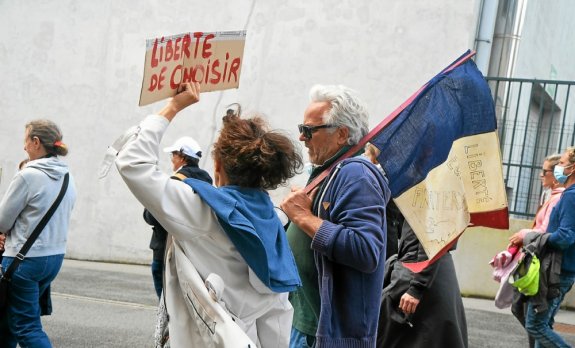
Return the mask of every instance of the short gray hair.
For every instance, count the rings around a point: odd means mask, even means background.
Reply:
[[[341,85],[314,85],[310,91],[310,98],[312,102],[329,102],[331,107],[324,115],[323,119],[326,124],[333,125],[339,127],[344,126],[348,128],[349,132],[348,145],[356,145],[369,131],[369,115],[366,107],[357,95],[357,93],[353,90]]]

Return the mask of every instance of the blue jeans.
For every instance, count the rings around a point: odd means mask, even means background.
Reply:
[[[313,348],[315,345],[315,336],[311,336],[304,333],[298,330],[293,326],[291,330],[289,348]]]
[[[64,256],[63,254],[43,257],[30,257],[21,262],[13,275],[9,289],[8,306],[7,313],[10,332],[0,340],[0,347],[13,348],[18,344],[23,348],[39,348],[52,347],[49,338],[43,330],[40,318],[40,310],[39,297],[55,278],[61,267]],[[7,269],[15,258],[9,257],[3,257],[2,264],[3,271]]]
[[[163,276],[164,264],[163,260],[152,260],[151,266],[151,270],[153,278],[154,287],[158,297],[160,299],[161,295],[163,287]]]
[[[548,300],[548,311],[536,313],[530,301],[528,304],[525,327],[529,334],[536,340],[535,344],[535,348],[544,347],[571,347],[563,339],[563,338],[553,331],[554,318],[566,294],[571,288],[574,282],[574,277],[560,276],[560,295],[553,299]]]

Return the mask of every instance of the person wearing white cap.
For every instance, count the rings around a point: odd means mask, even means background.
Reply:
[[[194,138],[187,136],[185,136],[178,139],[170,146],[164,148],[163,151],[172,154],[172,158],[173,170],[176,172],[187,163],[191,163],[195,162],[196,167],[202,155],[202,151],[200,146]]]
[[[171,159],[174,173],[171,179],[182,180],[189,178],[195,178],[212,184],[212,179],[209,174],[198,166],[202,153],[201,148],[195,139],[188,136],[177,139],[175,143],[163,149],[164,152],[171,154]],[[167,238],[167,232],[148,210],[144,209],[143,217],[146,222],[152,226],[153,231],[150,243],[150,247],[153,251],[153,258],[151,268],[155,290],[158,297],[160,299],[163,288],[164,257]]]

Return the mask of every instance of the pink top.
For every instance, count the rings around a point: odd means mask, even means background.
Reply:
[[[550,198],[541,206],[536,215],[534,224],[533,229],[523,229],[519,231],[521,238],[525,237],[526,233],[533,231],[540,232],[542,233],[546,231],[551,213],[556,204],[559,202],[561,195],[565,189],[563,187],[559,187],[552,190]]]
[[[559,201],[562,193],[563,193],[564,189],[562,186],[557,188],[553,189],[551,193],[551,197],[543,204],[537,213],[535,219],[535,223],[533,229],[543,231],[541,232],[546,232],[547,227],[549,222],[550,215],[552,210]]]

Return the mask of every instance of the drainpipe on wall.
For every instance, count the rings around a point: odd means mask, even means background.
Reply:
[[[487,74],[482,70],[485,76],[496,77],[504,77],[509,78],[514,77],[514,70],[523,26],[528,0],[498,0],[493,37],[487,72]],[[505,102],[512,93],[509,82],[498,83],[497,93],[494,97],[495,101],[495,106],[498,123],[505,121],[506,109],[507,107]],[[502,154],[505,150],[506,139],[509,135],[508,132],[504,132],[505,126],[498,126],[499,131],[500,143]],[[507,185],[511,185],[506,181],[506,190],[510,208],[512,205],[514,188]],[[490,0],[483,0],[487,2]]]
[[[493,39],[493,45],[491,49],[491,57],[488,72],[488,76],[506,77],[513,77],[514,69],[527,6],[527,0],[501,0],[499,3]]]
[[[487,76],[489,68],[489,64],[491,56],[492,47],[499,0],[482,0],[480,8],[480,17],[476,33],[475,44],[475,52],[476,50],[475,63],[484,76]]]

